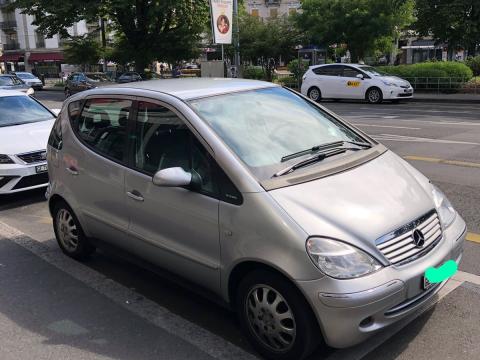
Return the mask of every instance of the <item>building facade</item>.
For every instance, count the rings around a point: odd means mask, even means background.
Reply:
[[[246,11],[253,16],[259,17],[265,19],[274,18],[295,13],[299,10],[301,5],[300,1],[290,0],[246,0],[245,3]]]
[[[62,70],[62,65],[64,62],[63,50],[64,40],[58,34],[47,40],[42,34],[37,31],[37,27],[32,24],[34,17],[29,15],[23,14],[18,9],[10,12],[7,8],[11,0],[0,0],[0,48],[3,48],[0,58],[0,68],[3,72],[18,71],[26,71],[33,72],[39,75],[43,74],[47,77],[59,77]],[[86,34],[89,30],[90,25],[82,21],[68,29],[69,34],[75,36],[80,36]]]

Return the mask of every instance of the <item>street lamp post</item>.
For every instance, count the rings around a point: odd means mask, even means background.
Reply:
[[[239,17],[238,0],[233,0],[233,9],[235,20],[236,25],[234,31],[234,61],[235,65],[237,68],[237,74],[240,74],[241,69],[240,68],[240,49],[239,28]]]

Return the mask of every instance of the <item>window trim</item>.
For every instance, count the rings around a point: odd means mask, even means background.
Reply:
[[[70,125],[74,134],[76,139],[84,146],[89,150],[105,159],[127,168],[128,168],[128,152],[129,136],[128,138],[129,125],[131,121],[135,104],[135,97],[131,96],[119,95],[110,95],[106,94],[104,95],[92,95],[88,96],[81,100],[80,111],[79,116],[76,117],[76,119],[71,119],[70,114],[68,114]],[[80,116],[82,115],[85,108],[87,102],[95,99],[127,100],[132,102],[132,109],[129,114],[129,117],[127,121],[127,140],[124,145],[124,152],[123,159],[119,160],[98,151],[85,141],[79,134],[77,129]],[[70,106],[72,102],[67,105]]]

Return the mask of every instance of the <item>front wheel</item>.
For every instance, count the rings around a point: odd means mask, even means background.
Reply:
[[[243,329],[252,344],[260,354],[269,359],[287,360],[292,359],[299,360],[303,359],[313,352],[318,344],[318,340],[321,336],[315,317],[308,304],[300,293],[290,282],[274,272],[258,270],[250,273],[242,280],[239,286],[236,300],[238,317]]]
[[[63,200],[55,205],[53,213],[53,223],[55,235],[60,248],[66,255],[77,260],[83,260],[90,256],[95,251],[95,247],[91,244],[85,235],[78,220],[73,211]]]
[[[371,104],[380,104],[383,100],[383,96],[382,91],[378,88],[374,87],[374,88],[369,89],[366,94],[366,100]]]

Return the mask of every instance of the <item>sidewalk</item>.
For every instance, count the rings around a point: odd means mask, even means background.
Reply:
[[[0,329],[1,360],[20,359],[118,359],[122,360],[137,359],[189,359],[196,360],[213,358],[195,346],[179,338],[148,322],[62,271],[15,243],[4,238],[0,237]]]
[[[419,102],[431,102],[454,103],[467,103],[480,104],[480,94],[464,94],[460,93],[454,94],[430,93],[414,92],[414,98],[410,101]]]

